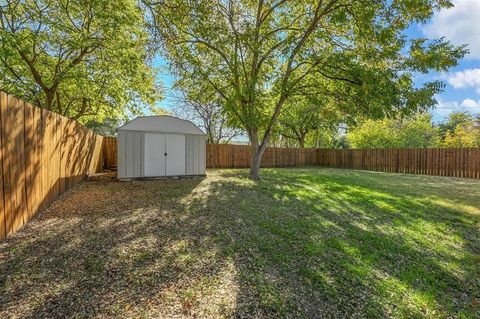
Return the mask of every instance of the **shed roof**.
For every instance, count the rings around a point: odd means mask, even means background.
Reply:
[[[150,132],[173,133],[180,133],[198,135],[205,135],[195,124],[190,121],[181,119],[173,116],[163,115],[165,116],[144,116],[138,117],[128,122],[122,126],[118,128],[118,131],[146,131]]]

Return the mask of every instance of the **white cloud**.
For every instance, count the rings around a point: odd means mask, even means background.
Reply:
[[[470,108],[476,108],[480,107],[480,100],[478,101],[473,100],[468,98],[468,99],[463,100],[461,104],[459,104],[463,107]]]
[[[444,101],[440,99],[436,99],[438,100],[438,105],[435,109],[446,109],[451,110],[464,111],[468,109],[475,109],[480,108],[480,100],[475,100],[468,98],[460,102],[458,101]]]
[[[472,88],[480,95],[480,68],[476,68],[474,69],[468,69],[448,74],[446,78],[447,82],[451,85],[456,89]],[[480,42],[480,37],[479,40]]]
[[[443,9],[433,16],[430,24],[426,25],[423,29],[424,34],[431,38],[435,38],[444,37],[456,45],[467,44],[470,51],[469,58],[480,59],[480,0],[454,0],[453,2],[455,6],[449,9]]]
[[[442,100],[438,95],[436,98],[438,103],[436,107],[433,109],[431,111],[435,121],[441,121],[448,117],[449,114],[453,112],[467,112],[471,114],[476,114],[480,112],[480,100],[475,100],[468,98],[461,101],[446,101]]]

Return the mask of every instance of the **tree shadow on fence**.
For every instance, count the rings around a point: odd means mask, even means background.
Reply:
[[[13,233],[26,223],[38,212],[45,208],[53,201],[74,185],[81,181],[88,175],[101,169],[100,162],[101,138],[78,123],[51,112],[35,107],[15,98],[0,92],[0,138],[1,142],[0,163],[0,227],[0,238]]]

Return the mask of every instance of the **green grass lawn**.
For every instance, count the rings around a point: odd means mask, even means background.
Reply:
[[[309,169],[263,169],[261,182],[249,180],[244,170],[211,170],[205,180],[127,182],[100,180],[83,183],[35,219],[21,231],[0,244],[0,317],[111,317],[164,317],[323,318],[480,318],[480,181],[462,179],[313,168]]]

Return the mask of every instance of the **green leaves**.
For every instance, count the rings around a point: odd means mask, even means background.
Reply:
[[[136,1],[130,0],[99,1],[61,0],[26,0],[16,1],[10,0],[0,7],[0,36],[2,43],[0,50],[0,70],[3,75],[0,79],[2,89],[23,99],[66,116],[86,122],[94,120],[101,121],[106,118],[120,118],[126,115],[127,110],[132,113],[138,113],[145,104],[151,104],[161,96],[154,80],[154,71],[150,65],[147,53],[148,36],[143,14]]]
[[[442,146],[449,147],[480,147],[480,117],[475,118],[468,113],[462,112],[455,112],[450,114],[447,120],[439,125],[440,133],[443,139]]]
[[[315,95],[311,96],[301,94],[291,98],[285,103],[283,111],[279,119],[277,131],[285,140],[283,144],[287,146],[309,147],[316,144],[315,142],[309,143],[312,138],[318,140],[318,135],[325,136],[332,135],[338,129],[338,125],[343,121],[343,114],[331,100],[325,99]]]
[[[152,104],[160,95],[150,63],[152,37],[170,63],[172,73],[182,81],[207,94],[196,94],[199,98],[212,97],[212,101],[220,105],[229,125],[243,128],[250,138],[257,165],[285,108],[298,98],[315,99],[330,107],[322,111],[322,119],[335,118],[339,113],[346,123],[368,118],[376,119],[411,114],[435,105],[434,95],[444,89],[441,81],[414,85],[414,73],[447,70],[468,52],[465,46],[455,46],[443,39],[414,39],[409,42],[404,34],[405,30],[414,23],[427,21],[436,10],[453,5],[447,0],[199,0],[136,1],[132,0],[97,1],[63,0],[20,0],[18,6],[2,5],[1,28],[0,68],[4,75],[0,83],[9,92],[74,118],[98,117],[100,122],[108,116],[120,117],[141,112],[145,104]]]
[[[413,72],[443,71],[454,65],[467,52],[464,46],[456,47],[441,39],[430,41],[423,39],[413,39],[409,52],[403,31],[412,23],[428,19],[437,9],[452,5],[449,1],[438,0],[357,1],[353,2],[340,0],[322,1],[190,1],[171,0],[157,6],[158,20],[157,29],[163,41],[166,54],[172,61],[173,70],[182,78],[189,78],[202,85],[208,85],[227,101],[224,103],[227,114],[243,125],[247,131],[268,132],[276,121],[284,103],[300,92],[307,95],[318,95],[331,103],[336,103],[341,110],[352,118],[365,116],[377,118],[396,113],[406,114],[431,106],[434,102],[432,95],[442,90],[442,84],[436,82],[414,87]],[[317,85],[309,85],[316,81]]]
[[[430,42],[426,39],[414,39],[410,48],[410,57],[406,60],[406,65],[413,70],[425,73],[432,69],[438,71],[446,71],[451,67],[456,65],[458,60],[468,53],[465,45],[457,47],[442,38],[431,41]]]
[[[437,147],[440,142],[439,130],[432,125],[432,120],[430,114],[417,114],[419,115],[401,120],[388,119],[373,121],[375,120],[368,120],[356,127],[352,127],[347,134],[347,140],[352,148],[386,148],[419,147]]]
[[[476,147],[480,146],[480,121],[467,113],[459,112],[452,113],[446,121],[437,125],[433,125],[430,114],[420,114],[406,118],[402,120],[389,119],[379,120],[368,120],[357,126],[350,129],[347,135],[347,140],[352,148],[422,147]]]

